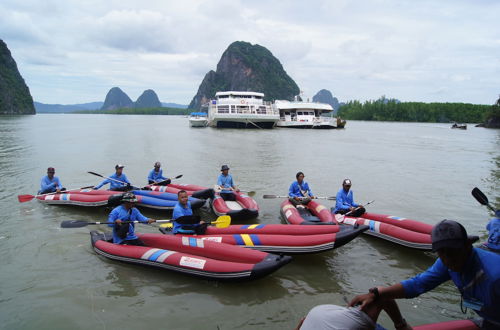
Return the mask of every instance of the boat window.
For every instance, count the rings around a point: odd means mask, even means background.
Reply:
[[[290,114],[290,112],[285,112],[285,115],[289,116]]]
[[[220,105],[216,108],[218,109],[218,113],[229,113],[229,106],[227,105]]]
[[[303,115],[303,112],[300,111],[296,113],[299,115]]]

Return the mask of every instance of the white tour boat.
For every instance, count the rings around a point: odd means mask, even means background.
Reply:
[[[230,91],[224,92],[217,92],[214,100],[211,100],[208,105],[208,125],[212,127],[225,128],[273,128],[279,119],[279,115],[278,111],[272,108],[270,102],[263,102],[264,94],[255,92]]]
[[[277,123],[277,127],[300,128],[329,129],[344,128],[346,121],[339,118],[333,117],[333,109],[331,105],[323,103],[296,101],[276,100],[272,107],[279,112],[280,117]],[[323,116],[323,114],[331,112],[332,116]]]
[[[189,117],[189,123],[191,127],[206,127],[208,123],[207,117],[207,113],[203,112],[192,112]]]

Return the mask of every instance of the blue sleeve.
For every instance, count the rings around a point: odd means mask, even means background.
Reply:
[[[57,185],[56,184],[56,188],[61,189],[62,189],[62,185],[60,181],[59,177],[55,177]]]
[[[130,182],[125,174],[122,174],[122,179],[119,181],[123,181],[129,184],[131,184],[131,182]]]
[[[217,185],[222,186],[222,175],[220,175],[218,176]]]
[[[230,176],[230,186],[234,188],[235,186],[232,176]]]
[[[154,169],[150,171],[147,179],[149,180],[147,181],[154,181],[153,177]]]
[[[132,209],[131,220],[135,220],[143,222],[145,222],[149,219],[148,218],[141,214],[139,210],[136,208],[134,208]]]
[[[351,197],[350,195],[351,199],[351,204],[353,207],[357,207],[360,205],[354,202],[354,200],[353,193],[351,189],[350,193]]]
[[[41,179],[41,191],[43,191],[47,189],[48,187],[49,189],[49,183],[46,181],[48,181],[46,176]]]
[[[349,208],[348,206],[344,205],[344,195],[340,189],[336,196],[336,210],[348,210]]]
[[[108,217],[108,226],[110,227],[114,227],[114,224],[115,220],[119,219],[119,213],[117,208],[114,208],[110,213]]]
[[[167,178],[163,176],[163,171],[164,170],[160,169],[159,174],[159,179],[162,180],[167,180]]]
[[[431,290],[450,279],[451,279],[448,269],[442,262],[441,259],[437,259],[435,263],[428,269],[424,272],[410,279],[402,281],[401,283],[404,289],[406,298],[412,298]]]
[[[95,185],[94,189],[98,189],[105,185],[106,184],[110,183],[110,180],[108,179],[106,179],[104,180],[96,186]]]
[[[296,182],[294,182],[290,185],[289,190],[289,197],[299,197],[299,196],[295,191]]]
[[[174,208],[173,212],[173,216],[172,217],[174,220],[182,216],[183,216],[182,212],[178,206],[177,204]]]

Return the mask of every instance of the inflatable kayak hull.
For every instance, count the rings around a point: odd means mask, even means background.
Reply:
[[[234,194],[236,197],[236,201],[226,201],[217,193],[212,201],[212,207],[216,215],[220,216],[227,215],[231,216],[231,220],[246,220],[258,217],[259,208],[255,200],[254,200],[249,196],[243,193],[239,192],[235,192]]]
[[[325,252],[337,248],[346,244],[355,238],[369,227],[365,226],[360,226],[356,228],[349,226],[341,226],[343,227],[339,232],[326,234],[302,235],[285,235],[255,234],[229,234],[209,235],[209,234],[193,236],[189,235],[174,235],[176,236],[195,237],[199,239],[240,246],[251,249],[273,253],[292,254],[307,254]],[[160,229],[163,233],[168,234],[163,228]],[[326,228],[322,226],[320,228]]]
[[[146,187],[150,188],[152,191],[163,192],[167,192],[175,194],[184,189],[188,194],[190,196],[201,199],[210,199],[214,197],[214,190],[212,189],[200,186],[188,184],[171,184],[163,186],[154,186],[150,185]]]
[[[326,224],[333,225],[337,224],[335,219],[327,208],[314,200],[310,201],[307,205],[296,207],[288,200],[286,200],[281,203],[280,208],[280,213],[283,220],[287,223],[297,225],[322,225]]]
[[[79,193],[59,193],[61,194],[43,195],[35,196],[39,201],[46,204],[59,205],[73,205],[78,206],[93,207],[106,206],[111,205],[114,196],[109,194],[105,195],[90,195]]]
[[[455,320],[453,321],[448,321],[435,323],[431,324],[416,326],[412,326],[413,329],[418,330],[469,330],[480,329],[470,320]]]
[[[138,236],[148,246],[134,246],[114,244],[108,241],[112,234],[104,234],[94,231],[90,232],[92,245],[96,253],[113,260],[156,267],[211,280],[247,280],[259,278],[270,274],[292,260],[290,256],[280,256],[230,245],[207,241],[195,238],[156,234],[143,234]]]
[[[402,228],[392,224],[361,218],[355,218],[338,214],[335,214],[335,217],[338,222],[347,225],[365,225],[369,227],[369,230],[365,231],[365,234],[383,239],[401,245],[411,248],[422,250],[432,250],[432,244],[430,235]]]

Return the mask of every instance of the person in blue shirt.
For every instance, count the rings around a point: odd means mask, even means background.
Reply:
[[[178,193],[178,201],[175,206],[173,212],[173,234],[204,234],[206,229],[207,225],[204,221],[200,221],[199,217],[194,216],[191,208],[191,204],[189,201],[189,196],[185,190],[180,190]]]
[[[500,210],[496,210],[495,215],[495,217],[490,220],[486,227],[486,228],[489,232],[488,240],[486,244],[485,243],[486,248],[494,252],[499,253],[500,253]]]
[[[362,310],[370,305],[382,302],[387,299],[412,298],[431,290],[448,280],[452,280],[461,294],[461,306],[462,310],[470,308],[476,312],[482,319],[476,321],[478,326],[483,329],[500,329],[500,255],[480,248],[473,247],[472,243],[477,240],[478,236],[468,236],[464,227],[456,221],[450,220],[443,220],[434,227],[431,233],[432,247],[439,257],[431,267],[424,272],[412,278],[388,287],[377,287],[370,289],[368,294],[358,295],[351,300],[349,306],[360,304]]]
[[[349,189],[351,188],[352,184],[350,179],[346,179],[343,181],[342,188],[336,193],[336,203],[334,211],[335,214],[347,214],[353,217],[359,217],[367,211],[363,206],[358,204],[354,202],[353,191]]]
[[[235,201],[236,197],[234,193],[239,191],[235,185],[232,177],[229,173],[230,168],[226,165],[222,165],[221,170],[222,173],[218,176],[217,185],[220,190],[220,196],[226,201]]]
[[[154,168],[149,172],[148,179],[148,184],[165,185],[171,184],[171,180],[167,178],[162,175],[161,163],[157,161],[156,163],[155,161]]]
[[[118,164],[115,167],[115,173],[111,175],[92,189],[96,190],[109,183],[111,185],[109,190],[116,191],[125,191],[134,189],[131,184],[127,177],[123,172],[124,165]]]
[[[303,172],[298,172],[296,175],[296,181],[291,184],[289,188],[289,200],[292,204],[296,206],[301,205],[307,205],[314,197],[314,196],[307,182],[303,181],[305,176]]]
[[[41,187],[38,193],[39,194],[55,193],[59,193],[63,191],[67,189],[63,188],[59,178],[56,176],[54,176],[55,172],[55,170],[52,166],[47,169],[47,175],[42,178],[41,181]]]
[[[138,200],[134,194],[129,191],[122,196],[122,204],[114,208],[108,216],[108,226],[113,227],[113,243],[118,244],[131,245],[146,246],[135,234],[135,223],[122,223],[125,221],[138,221],[146,223],[151,223],[156,221],[154,220],[143,216],[137,208],[135,208],[135,204]]]

